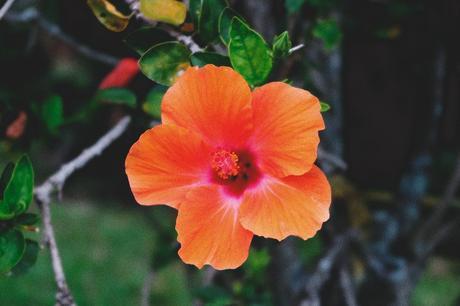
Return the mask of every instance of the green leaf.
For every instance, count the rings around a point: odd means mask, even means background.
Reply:
[[[3,198],[0,204],[0,220],[7,220],[26,211],[31,203],[33,194],[34,178],[33,169],[30,160],[25,154],[19,160],[15,166],[10,179],[3,193]]]
[[[285,0],[285,7],[289,14],[292,14],[298,12],[302,7],[305,2],[305,0]]]
[[[0,200],[4,199],[3,198],[3,192],[7,185],[10,180],[11,176],[13,172],[14,167],[14,163],[10,162],[6,164],[3,170],[2,174],[0,178]]]
[[[219,34],[219,18],[222,12],[228,5],[227,0],[201,0],[201,6],[199,15],[198,31],[201,37],[204,41],[208,42],[212,42],[218,38]]]
[[[184,45],[178,42],[166,42],[154,46],[141,56],[139,63],[140,68],[146,77],[162,85],[169,86],[173,84],[176,79],[186,68],[190,66],[189,58],[190,56],[190,50]]]
[[[20,215],[13,221],[17,224],[28,226],[34,225],[38,223],[40,219],[40,218],[37,214],[29,213],[24,213]]]
[[[53,95],[46,99],[43,104],[41,108],[41,115],[42,119],[45,123],[48,131],[54,134],[57,133],[58,129],[62,124],[64,120],[63,115],[63,105],[61,97],[56,95]]]
[[[136,108],[136,97],[134,93],[127,89],[123,88],[109,88],[103,89],[98,91],[95,96],[95,101],[99,103],[106,103],[122,105],[132,108]]]
[[[15,275],[20,275],[25,273],[29,271],[31,267],[33,267],[35,264],[37,260],[38,254],[40,249],[39,244],[35,241],[28,239],[25,240],[26,244],[24,253],[18,264],[13,267],[12,272]]]
[[[143,27],[126,36],[124,42],[141,55],[147,51],[151,47],[162,42],[171,40],[172,38],[168,33],[160,29],[153,27]]]
[[[157,119],[161,119],[161,105],[162,99],[167,89],[167,87],[159,85],[158,85],[151,89],[147,95],[146,99],[142,106],[144,112]]]
[[[219,31],[220,37],[222,41],[227,46],[230,40],[230,28],[233,17],[237,17],[243,20],[243,18],[238,15],[238,13],[229,7],[226,7],[222,12],[219,17]]]
[[[207,64],[213,64],[217,66],[226,66],[231,67],[230,59],[226,56],[217,53],[211,52],[197,52],[191,55],[191,61],[194,66],[198,66],[201,67]]]
[[[228,46],[229,54],[232,66],[252,85],[258,85],[264,82],[270,73],[273,65],[271,51],[262,36],[250,28],[242,21],[238,17],[233,17],[230,32],[230,42]]]
[[[331,107],[330,106],[329,104],[324,102],[320,102],[321,109],[320,110],[321,112],[325,112],[329,111]]]
[[[335,20],[331,19],[325,20],[319,20],[313,29],[313,36],[323,41],[324,45],[327,50],[331,50],[339,45],[342,39],[342,33],[339,26]]]
[[[16,265],[21,259],[24,253],[26,245],[23,235],[20,231],[14,230],[15,229],[0,233],[0,273],[6,273]]]
[[[289,37],[288,31],[284,31],[284,32],[274,38],[273,47],[273,56],[276,58],[281,58],[286,57],[289,55],[289,51],[292,47],[292,43]]]

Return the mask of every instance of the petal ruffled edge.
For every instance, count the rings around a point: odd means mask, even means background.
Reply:
[[[309,172],[301,176],[290,176],[282,179],[268,178],[256,188],[245,193],[242,203],[239,210],[240,216],[240,221],[243,227],[260,236],[281,240],[291,235],[297,236],[306,239],[313,237],[323,224],[329,217],[329,209],[331,201],[331,189],[326,177],[318,167],[314,165]]]
[[[254,128],[250,143],[254,152],[258,157],[258,161],[260,168],[276,177],[284,177],[290,175],[301,175],[310,170],[317,157],[317,150],[319,142],[318,132],[326,127],[321,114],[319,100],[308,91],[280,82],[272,82],[258,88],[252,93],[253,123]]]
[[[201,68],[189,67],[184,73],[168,90],[164,96],[162,103],[162,122],[181,126],[198,133],[209,143],[215,146],[230,146],[231,149],[239,147],[246,143],[252,129],[251,91],[247,83],[242,76],[229,67],[217,67],[213,65],[207,65]]]
[[[191,191],[187,195],[187,199],[180,205],[176,222],[176,230],[178,234],[178,240],[181,245],[179,255],[185,263],[192,264],[199,268],[207,264],[219,270],[236,268],[242,265],[247,258],[253,234],[249,231],[243,228],[238,220],[238,208],[239,204],[230,198],[224,196],[217,185],[197,188]]]
[[[195,133],[178,126],[170,125],[159,125],[144,132],[131,148],[126,158],[125,167],[131,189],[137,202],[142,205],[157,205],[164,204],[176,208],[183,199],[190,188],[204,184],[208,175],[210,152],[209,146]]]

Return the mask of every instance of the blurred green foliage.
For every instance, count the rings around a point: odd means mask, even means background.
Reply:
[[[99,206],[94,203],[71,202],[61,205],[52,205],[53,221],[62,258],[68,281],[79,305],[138,305],[140,300],[140,289],[147,272],[147,268],[152,249],[156,244],[154,235],[140,212],[127,211],[113,203],[108,203],[103,207]],[[28,273],[19,277],[0,278],[0,288],[2,305],[18,306],[23,305],[49,305],[54,303],[54,279],[48,249],[43,249],[36,264]],[[173,305],[178,301],[185,301],[176,295],[170,295],[169,305]],[[168,291],[173,292],[175,283],[169,283]],[[175,268],[171,268],[168,274],[175,274]]]
[[[135,94],[131,91],[127,89],[123,88],[108,88],[106,89],[98,90],[94,98],[96,103],[108,103],[122,105],[126,106],[133,109],[137,107],[137,99]]]
[[[156,85],[149,91],[142,106],[143,110],[148,114],[154,118],[159,120],[160,118],[161,120],[161,103],[163,96],[167,89],[168,88],[160,85]]]
[[[414,291],[411,301],[413,306],[436,306],[440,305],[445,306],[457,306],[460,300],[460,266],[458,262],[446,260],[438,257],[435,257],[429,261],[427,268]]]
[[[64,120],[64,115],[62,98],[56,95],[52,95],[44,101],[42,105],[41,104],[40,115],[46,126],[47,130],[52,134],[57,134],[59,127],[63,124]]]
[[[338,24],[335,20],[331,19],[326,19],[324,20],[318,20],[318,21],[313,30],[313,36],[317,38],[321,39],[326,49],[329,50],[336,48],[340,43],[343,35]]]
[[[201,67],[207,64],[212,64],[218,66],[227,66],[231,67],[231,63],[230,62],[229,57],[220,54],[215,52],[197,52],[191,55],[191,61],[192,65],[196,66]]]

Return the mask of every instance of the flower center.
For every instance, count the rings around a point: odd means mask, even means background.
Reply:
[[[225,193],[231,197],[240,198],[248,188],[253,188],[259,184],[263,175],[259,169],[254,155],[248,150],[244,150],[230,151],[219,148],[211,155],[210,180],[211,182],[222,186]]]
[[[239,161],[238,155],[234,152],[232,152],[222,149],[220,149],[212,154],[211,166],[216,173],[220,178],[225,180],[229,178],[237,176],[239,172],[240,168],[238,163]]]

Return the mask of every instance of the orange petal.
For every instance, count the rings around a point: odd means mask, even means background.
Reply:
[[[260,87],[253,92],[252,103],[254,118],[254,132],[251,144],[255,153],[259,159],[259,166],[264,170],[274,176],[279,177],[291,175],[301,175],[310,169],[316,159],[319,140],[318,131],[324,129],[324,123],[320,111],[320,104],[317,98],[307,91],[279,82],[273,82]]]
[[[213,65],[207,65],[202,68],[192,67],[187,70],[166,93],[162,102],[162,123],[172,123],[200,133],[210,144],[217,146],[224,146],[237,147],[246,142],[252,126],[251,97],[250,90],[244,78],[229,67],[217,67]]]
[[[209,171],[210,150],[197,134],[180,127],[172,125],[160,125],[145,132],[131,148],[126,159],[126,169],[131,189],[137,201],[143,205],[165,204],[175,208],[183,200],[187,191],[192,187],[201,184]]]
[[[182,244],[178,254],[184,262],[195,265],[200,269],[203,265],[208,264],[219,270],[226,269],[231,269],[239,267],[247,258],[253,234],[242,227],[238,220],[238,203],[230,198],[226,198],[220,194],[219,186],[209,186],[195,189],[188,194],[186,199],[180,207],[176,224],[176,229],[178,233],[178,241]]]
[[[329,209],[331,201],[331,189],[326,177],[319,168],[314,165],[310,171],[301,176],[291,176],[280,179],[270,178],[263,182],[260,187],[246,191],[244,198],[239,210],[240,216],[240,221],[243,227],[253,232],[254,234],[266,237],[281,240],[288,236],[293,235],[306,239],[313,237],[323,224],[329,217]]]

